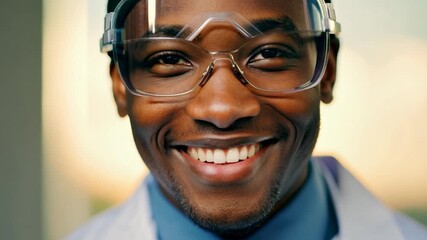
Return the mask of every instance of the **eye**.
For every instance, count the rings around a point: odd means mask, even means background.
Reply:
[[[260,53],[255,56],[253,60],[254,61],[265,59],[273,58],[278,57],[279,57],[283,54],[277,49],[264,49],[260,51]]]
[[[275,58],[288,58],[286,59],[298,58],[298,53],[297,55],[296,51],[289,47],[279,46],[265,46],[258,50],[252,55],[255,56],[251,58],[250,62],[258,61],[263,60]]]
[[[178,52],[166,51],[167,52],[162,52],[154,54],[147,59],[144,65],[148,68],[151,73],[154,74],[160,75],[160,77],[167,77],[181,75],[191,70],[192,69],[192,65],[185,55]]]
[[[157,53],[148,58],[147,62],[152,65],[159,64],[178,65],[191,65],[191,63],[184,58],[186,57],[182,54],[177,52],[167,51],[169,52],[163,52]]]
[[[277,45],[278,46],[272,45],[267,46],[263,46],[252,53],[250,60],[249,58],[248,64],[250,67],[257,68],[262,70],[271,71],[283,70],[288,68],[295,64],[295,61],[300,58],[299,54],[293,48],[285,46]]]

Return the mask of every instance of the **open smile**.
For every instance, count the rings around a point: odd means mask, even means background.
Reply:
[[[236,163],[240,161],[244,161],[253,156],[260,151],[261,147],[261,143],[254,143],[256,144],[245,145],[237,147],[234,147],[226,149],[212,148],[190,147],[187,148],[187,152],[192,158],[201,162],[205,162],[217,164]]]
[[[187,146],[177,149],[180,155],[181,155],[186,159],[185,163],[195,175],[197,179],[209,185],[217,185],[241,183],[251,178],[261,167],[266,161],[264,156],[269,147],[273,145],[275,141],[269,140],[262,141],[225,147],[199,146]]]

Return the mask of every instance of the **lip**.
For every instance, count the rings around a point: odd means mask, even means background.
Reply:
[[[203,162],[193,158],[186,152],[184,148],[176,148],[177,153],[184,157],[184,162],[189,168],[191,172],[197,178],[195,179],[205,185],[214,186],[231,186],[246,183],[244,182],[249,181],[262,166],[266,162],[263,158],[270,147],[273,143],[272,141],[265,141],[261,142],[262,147],[255,155],[245,160],[234,163],[219,164]],[[197,141],[199,147],[208,147],[221,148],[220,144],[212,144],[216,142],[220,142],[228,147],[234,146],[236,145],[230,145],[230,142],[249,142],[248,140],[236,139],[228,141],[221,140],[215,139],[205,139],[202,141]],[[255,142],[251,141],[252,145]],[[190,146],[194,146],[192,143]]]
[[[210,134],[200,136],[196,138],[188,139],[182,139],[178,141],[170,141],[169,145],[174,148],[189,147],[214,148],[219,148],[224,149],[244,145],[254,144],[255,143],[270,142],[274,141],[275,138],[271,136],[251,136],[242,134],[237,136],[238,135],[227,135],[229,136]]]

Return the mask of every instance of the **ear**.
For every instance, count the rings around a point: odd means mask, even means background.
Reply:
[[[121,117],[125,117],[127,114],[127,110],[126,105],[127,107],[126,96],[126,89],[122,81],[117,67],[114,63],[115,62],[111,61],[110,66],[110,74],[112,81],[112,85],[114,98],[117,106],[118,113]]]
[[[330,43],[330,48],[328,57],[328,61],[325,73],[320,84],[320,90],[321,98],[322,102],[327,103],[328,103],[332,102],[333,98],[333,88],[336,80],[337,62],[337,58],[339,50],[340,44],[339,39],[334,36],[331,36]]]

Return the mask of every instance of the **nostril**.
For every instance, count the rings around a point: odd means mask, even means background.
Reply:
[[[260,111],[260,104],[256,98],[247,93],[237,93],[245,91],[237,90],[233,92],[229,90],[224,92],[218,93],[211,92],[207,89],[212,88],[208,83],[198,94],[196,97],[191,99],[187,104],[185,108],[188,115],[194,120],[208,122],[214,125],[218,128],[224,129],[229,127],[239,120],[252,118],[258,115]]]

